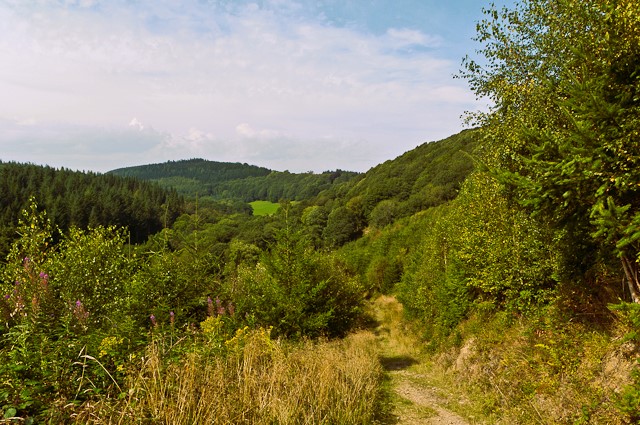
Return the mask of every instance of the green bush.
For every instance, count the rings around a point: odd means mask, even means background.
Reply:
[[[334,336],[342,335],[349,330],[359,315],[362,302],[362,291],[357,284],[357,280],[349,275],[337,259],[314,251],[299,232],[286,229],[277,234],[276,243],[264,254],[256,266],[240,266],[234,291],[229,290],[236,307],[236,314],[250,323],[265,326],[273,326],[276,334],[291,337],[316,337],[321,335]]]

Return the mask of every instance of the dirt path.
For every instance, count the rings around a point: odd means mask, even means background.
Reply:
[[[446,407],[451,403],[451,395],[442,389],[434,386],[428,374],[428,366],[418,351],[418,343],[403,326],[401,321],[402,313],[402,306],[395,298],[383,296],[376,301],[375,308],[378,324],[376,331],[380,343],[381,361],[388,375],[393,393],[392,397],[394,422],[398,425],[437,424],[448,425],[470,425],[467,421]]]

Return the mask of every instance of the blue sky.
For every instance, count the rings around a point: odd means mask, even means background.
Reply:
[[[478,47],[471,39],[485,2],[478,0],[260,0],[0,0],[0,160],[25,162],[101,172],[125,166],[199,157],[219,161],[243,162],[291,172],[322,171],[337,168],[364,171],[428,141],[438,140],[462,130],[462,113],[485,107],[468,89],[464,81],[453,79],[465,54],[473,54]]]

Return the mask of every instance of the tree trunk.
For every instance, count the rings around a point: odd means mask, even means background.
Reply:
[[[640,303],[640,283],[639,279],[638,266],[637,262],[630,260],[627,256],[623,255],[621,259],[627,282],[630,291],[631,297],[634,303]]]

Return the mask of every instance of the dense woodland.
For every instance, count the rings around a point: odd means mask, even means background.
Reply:
[[[11,242],[15,237],[16,227],[22,211],[29,207],[29,198],[34,197],[46,211],[54,226],[64,231],[74,226],[83,228],[106,224],[127,227],[134,243],[144,242],[147,238],[173,222],[185,209],[185,200],[175,190],[163,189],[156,185],[132,178],[118,178],[114,176],[45,167],[30,164],[6,163],[0,162],[0,251],[5,257]]]
[[[384,382],[374,365],[358,369],[374,387],[346,385],[357,379],[323,343],[339,341],[341,353],[353,353],[351,332],[368,327],[367,302],[378,293],[394,294],[403,302],[409,323],[424,341],[423,351],[450,373],[469,396],[468,408],[485,423],[636,423],[640,418],[640,374],[634,360],[638,357],[640,228],[640,17],[636,0],[573,1],[523,0],[512,9],[489,8],[477,31],[481,59],[465,58],[461,74],[478,96],[488,96],[495,104],[490,111],[468,116],[474,127],[444,140],[424,144],[363,174],[341,172],[312,174],[277,173],[256,167],[194,160],[149,166],[144,173],[129,177],[76,173],[31,165],[1,164],[2,199],[7,203],[3,242],[11,244],[2,267],[0,290],[0,406],[5,417],[29,423],[394,423],[384,416]],[[301,382],[305,366],[330,362],[339,372],[333,384],[320,384],[317,376]],[[281,202],[275,215],[253,216],[245,202],[258,199]],[[305,387],[305,398],[294,400],[275,391]],[[281,398],[301,410],[269,404]],[[330,394],[321,405],[316,392],[325,387]],[[149,233],[132,236],[140,224]],[[83,206],[83,219],[70,206]],[[371,404],[345,405],[347,399]],[[297,375],[298,381],[278,380]]]
[[[246,164],[217,162],[200,159],[186,160],[124,168],[111,171],[110,174],[153,181],[164,187],[175,189],[188,196],[211,198],[215,200],[240,200],[244,202],[263,200],[278,202],[283,199],[297,201],[308,199],[336,184],[343,182],[355,177],[358,173],[337,170],[316,174],[311,172],[299,174],[286,171],[281,172]]]

